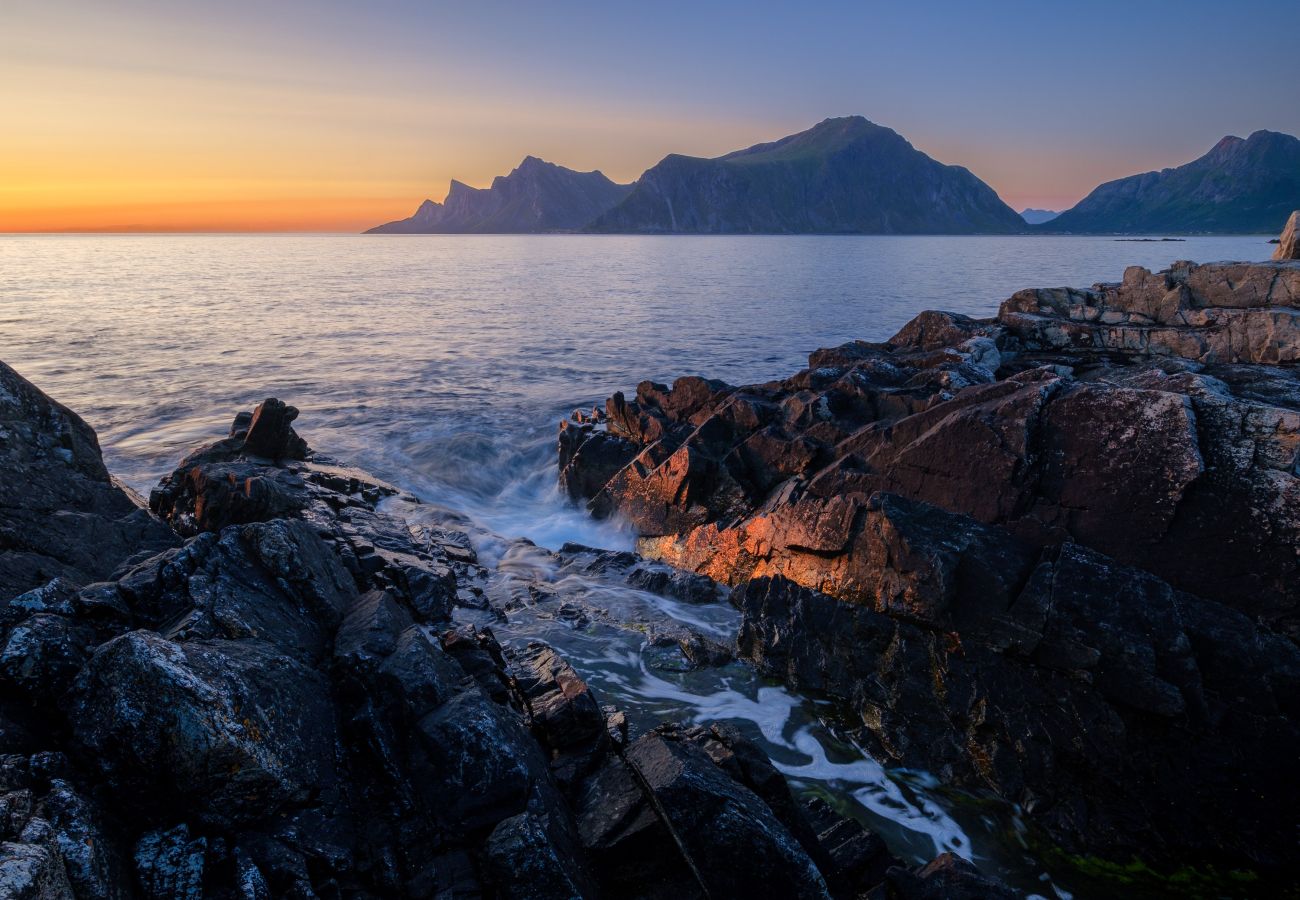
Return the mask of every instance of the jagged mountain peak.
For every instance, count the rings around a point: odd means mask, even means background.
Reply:
[[[1277,233],[1292,210],[1300,206],[1300,140],[1287,134],[1259,129],[1244,139],[1233,134],[1224,137],[1202,156],[1181,166],[1138,174],[1102,184],[1071,209],[1040,227],[1051,232],[1096,233],[1196,233],[1200,232]]]
[[[446,199],[440,204],[425,201],[411,217],[376,227],[367,233],[534,233],[577,230],[616,204],[630,190],[630,186],[616,184],[599,172],[578,172],[530,155],[507,175],[497,176],[489,188],[474,188],[452,179]]]

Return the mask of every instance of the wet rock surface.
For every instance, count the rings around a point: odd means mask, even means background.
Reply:
[[[6,474],[0,481],[0,601],[40,586],[59,576],[82,583],[106,579],[135,552],[161,549],[177,542],[172,534],[149,516],[127,490],[114,483],[102,461],[95,432],[76,414],[54,401],[0,361],[0,465]]]
[[[989,320],[927,311],[885,343],[856,342],[811,354],[809,368],[784,381],[737,387],[692,376],[610,397],[603,417],[561,426],[561,477],[596,516],[617,516],[637,530],[640,553],[737,587],[732,599],[745,614],[739,652],[799,688],[826,692],[850,706],[874,755],[1018,802],[1050,842],[1076,854],[1280,871],[1298,821],[1285,802],[1297,785],[1280,755],[1300,746],[1297,712],[1300,560],[1300,267],[1292,263],[1176,263],[1165,273],[1131,267],[1116,285],[1018,292]],[[583,437],[599,442],[601,465],[586,469]],[[606,463],[622,455],[631,461],[608,478]]]
[[[4,452],[27,465],[41,488],[4,515],[35,521],[63,503],[82,518],[68,536],[91,547],[102,532],[114,538],[92,553],[36,566],[22,553],[0,620],[0,894],[26,898],[593,897],[856,896],[904,873],[870,834],[829,809],[804,809],[758,748],[722,726],[667,726],[635,737],[558,653],[542,643],[505,651],[488,628],[452,621],[452,605],[488,597],[467,539],[446,528],[408,526],[391,504],[417,503],[386,484],[314,454],[291,428],[297,411],[273,399],[238,417],[229,437],[191,453],[149,498],[154,519],[109,483],[89,429],[13,376],[9,394],[28,398],[7,412]],[[717,589],[655,565],[575,547],[552,557],[575,569],[595,565],[700,602]],[[45,452],[59,445],[73,453],[73,466]],[[998,886],[972,874],[984,894]]]

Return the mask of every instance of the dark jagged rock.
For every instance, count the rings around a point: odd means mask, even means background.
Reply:
[[[883,840],[857,822],[839,815],[822,798],[812,798],[804,803],[804,813],[809,825],[813,830],[818,844],[831,861],[830,867],[837,875],[838,880],[834,885],[836,895],[858,895],[883,881],[889,870],[901,866],[900,862],[890,854]]]
[[[56,692],[68,686],[88,657],[96,642],[94,630],[73,618],[45,613],[36,613],[24,619],[11,629],[0,651],[0,680],[33,695],[51,691]]]
[[[880,897],[892,900],[1013,900],[1017,895],[1012,891],[983,877],[972,864],[951,853],[944,853],[930,863],[914,872],[899,868],[888,870],[886,884],[871,893],[872,898]]]
[[[194,451],[150,495],[150,508],[183,536],[220,531],[232,525],[264,522],[274,519],[301,519],[323,537],[331,552],[362,589],[388,589],[402,596],[425,622],[446,619],[457,590],[447,553],[398,518],[377,511],[379,500],[400,494],[395,487],[310,452],[289,424],[297,411],[274,399],[265,401],[252,416],[243,414],[235,420],[230,437]],[[249,439],[262,419],[268,422],[267,443],[257,449],[290,448],[274,457],[250,449]]]
[[[191,840],[188,827],[183,823],[174,828],[149,832],[140,839],[135,848],[134,857],[138,878],[145,896],[152,898],[175,898],[179,900],[201,900],[203,896],[204,871],[207,840],[202,837]]]
[[[128,491],[112,480],[104,465],[95,433],[79,416],[46,396],[6,365],[0,362],[0,465],[6,473],[0,480],[0,602],[60,577],[79,584],[106,579],[127,558],[142,551],[156,551],[176,543],[175,535],[151,517]]]
[[[484,854],[488,881],[501,895],[532,900],[561,900],[594,895],[596,887],[584,870],[575,864],[577,857],[568,841],[558,844],[547,830],[548,820],[528,813],[521,813],[498,824],[486,842]]]
[[[886,343],[857,342],[811,354],[808,369],[782,382],[735,387],[693,378],[609,398],[606,421],[574,435],[610,434],[637,454],[587,501],[594,515],[618,515],[638,529],[640,553],[740,588],[732,598],[747,613],[739,650],[798,687],[835,694],[861,715],[861,732],[881,757],[1013,800],[1070,852],[1280,870],[1295,820],[1271,784],[1285,765],[1276,751],[1297,743],[1298,551],[1300,547],[1300,268],[1294,264],[1178,263],[1164,273],[1129,268],[1122,282],[1091,288],[1022,291],[1005,302],[994,320],[924,312]],[[581,469],[583,442],[571,439],[568,467]],[[600,480],[577,470],[571,483]]]
[[[849,896],[885,883],[882,871],[864,881],[851,825],[829,812],[814,831],[780,775],[752,744],[725,728],[664,728],[628,744],[626,718],[601,704],[573,668],[545,644],[506,653],[488,629],[451,625],[447,611],[458,577],[476,565],[464,539],[435,528],[415,528],[375,506],[396,490],[301,449],[291,429],[292,408],[270,402],[237,418],[230,437],[195,452],[153,492],[153,508],[187,537],[182,546],[124,545],[129,563],[103,581],[98,569],[59,568],[59,577],[0,603],[0,892],[7,897],[57,898],[292,897],[722,897],[740,888],[757,897]],[[32,502],[77,494],[84,472],[48,470],[49,489]],[[23,422],[22,439],[46,440],[40,422]],[[170,533],[138,510],[155,534]],[[93,451],[93,433],[78,436]]]
[[[593,425],[566,422],[560,433],[559,444],[560,487],[574,501],[591,499],[602,486],[637,455],[635,444],[605,431],[597,430]],[[583,455],[581,459],[576,459],[579,447]]]
[[[5,896],[17,900],[73,900],[75,896],[69,883],[61,858],[55,849],[47,845],[32,843],[2,842],[0,846],[0,886]]]
[[[880,758],[933,772],[951,783],[986,789],[1021,804],[1055,839],[1075,849],[1120,856],[1137,849],[1149,856],[1201,855],[1279,865],[1282,851],[1272,839],[1294,816],[1276,794],[1253,789],[1257,784],[1291,781],[1279,754],[1300,739],[1291,696],[1300,678],[1300,656],[1293,645],[1224,607],[1173,591],[1150,575],[1126,569],[1075,545],[1067,545],[1056,558],[1039,563],[1021,588],[995,593],[979,583],[955,584],[948,609],[930,623],[899,616],[876,604],[842,602],[781,579],[758,578],[739,587],[733,598],[745,615],[739,650],[769,672],[799,687],[838,696],[860,714],[860,732]],[[930,550],[924,533],[911,535],[913,552]],[[900,559],[894,575],[922,582],[926,574],[907,575]],[[953,530],[981,527],[954,517]],[[1236,706],[1243,694],[1250,697],[1249,709]],[[900,512],[894,527],[910,530]]]
[[[723,598],[725,594],[712,579],[646,559],[630,552],[607,551],[567,542],[561,548],[558,555],[569,566],[586,574],[616,575],[622,578],[629,586],[657,594],[668,596],[690,603],[711,603]]]
[[[551,766],[561,784],[570,785],[596,767],[610,749],[605,713],[586,684],[571,666],[546,644],[534,644],[514,659],[509,672],[522,701],[531,726],[541,743],[551,753]]]
[[[134,631],[103,644],[86,665],[69,695],[68,712],[77,740],[97,760],[109,782],[121,796],[149,797],[151,785],[162,788],[160,800],[190,809],[204,823],[224,827],[247,826],[286,804],[299,803],[336,785],[333,757],[335,732],[326,679],[260,640],[172,642],[150,631]]]
[[[719,769],[705,752],[669,733],[649,733],[631,744],[624,756],[642,787],[648,791],[650,804],[708,896],[801,897],[829,897],[824,878],[804,849],[757,795]]]
[[[0,757],[0,839],[5,842],[0,853],[0,895],[20,897],[94,897],[123,898],[131,896],[125,846],[118,831],[119,825],[87,791],[67,780],[73,774],[68,760],[61,753],[41,752]]]
[[[254,410],[243,436],[243,448],[246,453],[276,459],[305,459],[309,451],[307,444],[294,430],[290,424],[298,417],[298,410],[274,398],[268,398]]]

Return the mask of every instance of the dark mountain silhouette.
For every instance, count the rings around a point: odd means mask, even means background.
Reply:
[[[1260,130],[1245,138],[1225,136],[1207,154],[1183,166],[1140,174],[1102,184],[1071,209],[1036,229],[1056,233],[1199,233],[1279,233],[1291,211],[1300,207],[1300,141],[1290,135]]]
[[[1026,208],[1020,212],[1020,216],[1024,219],[1027,224],[1034,225],[1041,224],[1050,221],[1060,215],[1059,211],[1033,208]]]
[[[368,233],[538,233],[579,229],[613,206],[627,195],[632,186],[616,184],[600,172],[577,172],[528,155],[509,175],[496,177],[489,189],[477,189],[453,180],[443,204],[425,200],[411,217],[369,229]]]
[[[712,159],[672,154],[642,175],[627,198],[590,225],[588,231],[628,233],[1003,233],[1024,230],[1025,223],[993,190],[964,168],[940,164],[915,148],[894,131],[856,116],[826,120],[807,131]]]

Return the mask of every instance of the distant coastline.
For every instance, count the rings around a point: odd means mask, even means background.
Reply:
[[[539,234],[779,234],[928,235],[1064,234],[1108,236],[1275,235],[1300,201],[1300,139],[1276,132],[1258,131],[1245,138],[1225,136],[1205,155],[1182,166],[1130,176],[1100,185],[1069,210],[1011,209],[990,186],[964,167],[940,163],[915,148],[900,134],[857,115],[826,120],[805,131],[714,158],[670,154],[630,184],[617,184],[598,171],[579,172],[528,155],[517,168],[481,190],[453,180],[443,203],[425,199],[412,216],[367,229],[374,234],[452,233]]]

